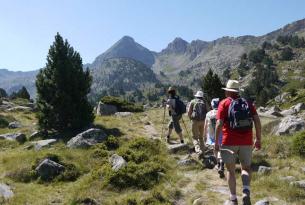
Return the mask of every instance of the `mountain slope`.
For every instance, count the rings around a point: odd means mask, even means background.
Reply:
[[[134,39],[128,36],[125,36],[122,38],[106,51],[102,54],[97,57],[91,65],[90,67],[92,68],[96,68],[105,60],[112,58],[130,58],[141,62],[145,64],[150,67],[154,62],[154,58],[153,53],[146,48],[134,41]]]

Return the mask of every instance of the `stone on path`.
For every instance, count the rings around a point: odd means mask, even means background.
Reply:
[[[190,148],[187,144],[183,143],[184,144],[180,143],[178,144],[169,144],[167,145],[168,149],[169,152],[171,153],[175,153],[183,151],[189,151]]]
[[[30,107],[24,106],[14,106],[16,107],[9,108],[8,111],[31,111],[34,110]]]
[[[270,204],[268,200],[267,199],[263,199],[258,201],[254,204],[257,205],[269,205]]]
[[[14,196],[14,194],[12,190],[11,191],[11,187],[6,184],[0,183],[0,197],[1,195],[4,199],[8,199]]]

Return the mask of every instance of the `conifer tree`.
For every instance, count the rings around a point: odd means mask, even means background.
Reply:
[[[89,125],[93,122],[93,117],[92,108],[87,99],[87,94],[89,93],[92,79],[88,69],[83,70],[82,60],[79,53],[75,51],[70,45],[66,39],[65,42],[58,32],[54,42],[51,46],[48,53],[46,66],[39,73],[36,78],[37,96],[37,100],[36,100],[38,111],[37,117],[40,128],[46,130],[66,131],[75,132]]]
[[[213,73],[214,72],[210,69],[207,74],[203,77],[202,86],[203,91],[206,95],[206,99],[208,103],[209,102],[214,98],[218,98],[223,99],[224,97],[224,90],[221,89],[224,87],[218,75]]]

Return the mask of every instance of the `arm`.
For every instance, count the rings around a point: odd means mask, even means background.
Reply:
[[[203,134],[205,144],[206,143],[207,137],[207,131],[208,121],[209,120],[205,119],[204,129]]]
[[[216,128],[214,129],[216,129],[215,138],[215,151],[219,151],[219,135],[220,135],[223,124],[223,120],[219,120],[221,119],[217,120],[216,124]]]
[[[254,125],[255,125],[256,137],[254,145],[257,150],[261,149],[261,124],[260,119],[258,115],[254,115],[253,117]]]
[[[193,103],[190,103],[190,105],[188,111],[188,116],[191,120],[191,116],[193,111]]]

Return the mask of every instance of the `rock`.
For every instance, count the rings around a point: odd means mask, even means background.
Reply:
[[[210,191],[219,193],[223,195],[229,195],[230,193],[230,191],[228,187],[224,186],[216,186],[212,188],[211,187]]]
[[[280,113],[282,116],[286,116],[293,115],[297,113],[295,109],[293,107],[291,108],[290,109],[281,111]]]
[[[272,170],[272,168],[270,167],[263,166],[259,166],[258,170],[258,174],[269,174]]]
[[[267,199],[263,199],[261,200],[256,202],[255,205],[269,205],[270,203]]]
[[[289,135],[293,134],[298,131],[304,130],[305,128],[305,122],[302,118],[295,116],[285,116],[287,117],[283,118],[278,126],[278,127],[275,128],[275,134],[279,136],[282,135]]]
[[[176,163],[180,166],[187,166],[196,165],[197,163],[197,161],[192,158],[187,158],[185,159],[180,160]]]
[[[43,138],[47,136],[49,134],[47,132],[43,131],[36,131],[34,132],[30,135],[29,140],[33,140],[40,137]]]
[[[294,106],[294,110],[298,113],[303,110],[305,110],[305,104],[303,103],[299,103]]]
[[[203,205],[207,204],[207,199],[206,201],[203,197],[199,197],[201,198],[196,199],[193,201],[193,205]]]
[[[150,109],[152,105],[150,104],[145,104],[143,107],[145,110]]]
[[[10,129],[14,129],[22,127],[22,124],[21,126],[20,122],[15,121],[10,123],[9,122],[8,128]]]
[[[167,147],[168,147],[168,151],[171,153],[176,153],[182,151],[188,151],[190,149],[188,145],[186,144],[168,144]]]
[[[9,108],[8,111],[32,111],[33,109],[29,107],[25,106],[14,106],[16,107]]]
[[[36,150],[39,150],[46,147],[49,147],[57,141],[56,139],[50,139],[46,140],[41,140],[32,142],[32,144],[34,145],[34,149]]]
[[[126,166],[127,164],[127,163],[124,159],[124,158],[116,154],[113,154],[109,159],[110,164],[111,162],[112,168],[115,171],[117,171],[122,168]]]
[[[0,197],[3,197],[4,199],[8,199],[14,196],[14,194],[11,189],[11,187],[5,184],[1,183],[0,184]]]
[[[287,100],[291,97],[290,93],[286,92],[283,93],[275,97],[275,101],[279,103],[283,103],[287,102]]]
[[[15,140],[20,143],[24,143],[26,140],[26,136],[24,134],[20,133],[7,133],[9,134],[4,134],[0,135],[0,139],[13,140]]]
[[[299,181],[291,182],[290,185],[300,187],[298,188],[302,188],[305,189],[305,180],[303,180]]]
[[[99,102],[97,109],[97,115],[112,115],[116,113],[117,111],[118,113],[118,110],[116,106],[112,105],[105,104],[101,102]]]
[[[134,113],[128,112],[117,112],[116,111],[115,116],[120,117],[125,117],[130,116]]]
[[[64,166],[49,159],[44,159],[35,169],[39,177],[43,180],[50,180],[57,176],[62,172],[65,170]]]
[[[272,106],[272,107],[268,109],[265,113],[266,114],[272,116],[278,117],[282,117],[283,116],[279,113],[281,112],[280,108],[276,106]]]
[[[278,178],[282,181],[290,182],[295,181],[295,177],[291,176],[287,176],[283,177]]]
[[[268,110],[264,107],[260,106],[257,110],[259,112],[266,112]]]
[[[80,133],[71,139],[67,142],[67,146],[70,148],[88,148],[98,143],[100,143],[107,139],[107,135],[103,130],[94,128],[92,128]]]

